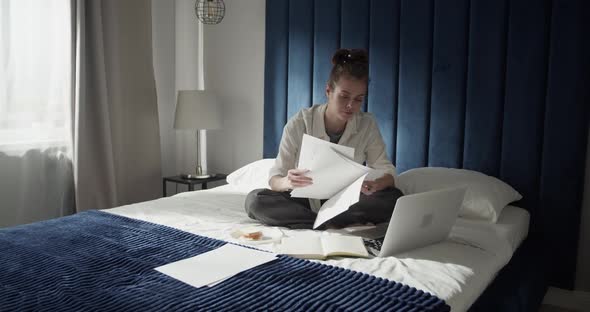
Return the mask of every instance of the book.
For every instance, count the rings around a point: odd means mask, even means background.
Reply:
[[[309,236],[289,237],[284,237],[281,244],[278,247],[278,252],[284,254],[299,258],[324,260],[329,257],[338,256],[363,257],[368,259],[369,255],[361,237],[338,235],[314,236]]]
[[[318,212],[314,225],[314,229],[347,210],[352,205],[358,201],[364,179],[371,180],[383,173],[354,162],[354,148],[336,144],[304,134],[299,159],[298,168],[310,170],[307,175],[313,179],[313,184],[303,187],[294,189],[291,193],[292,197],[320,199],[327,199]]]

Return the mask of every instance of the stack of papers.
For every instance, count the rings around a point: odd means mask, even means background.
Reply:
[[[194,287],[213,286],[239,273],[276,259],[276,254],[251,249],[228,243],[218,248],[208,252],[203,253],[197,256],[185,259],[155,268],[158,271],[171,277]]]
[[[367,179],[372,180],[382,174],[378,171],[354,162],[354,148],[332,143],[304,134],[299,159],[298,168],[310,170],[307,175],[313,179],[313,184],[303,187],[294,189],[291,193],[292,197],[320,199],[328,199],[320,208],[313,226],[314,229],[347,210],[352,205],[358,203],[363,181]]]

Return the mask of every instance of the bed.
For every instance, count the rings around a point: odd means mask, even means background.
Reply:
[[[453,311],[466,311],[475,301],[500,270],[510,259],[513,253],[527,236],[529,221],[529,213],[521,208],[510,206],[504,210],[497,224],[460,219],[452,231],[450,239],[444,242],[402,254],[396,257],[364,259],[356,258],[345,258],[322,261],[324,263],[393,280],[428,292],[446,301]],[[240,244],[245,242],[230,235],[238,228],[259,224],[246,216],[243,205],[246,194],[242,189],[228,185],[224,185],[210,190],[185,193],[172,197],[134,205],[124,206],[107,210],[110,213],[165,225],[186,231]],[[280,229],[287,236],[302,235],[303,230]],[[274,244],[263,244],[254,247],[275,251]]]
[[[228,184],[213,189],[181,193],[175,196],[99,211],[92,211],[58,219],[0,230],[0,248],[4,255],[1,259],[0,282],[3,293],[0,302],[0,309],[43,310],[110,310],[141,309],[146,311],[166,309],[171,310],[330,310],[336,308],[353,311],[346,303],[358,307],[359,296],[364,298],[379,294],[380,290],[387,289],[382,285],[374,286],[371,291],[356,291],[363,287],[352,284],[345,289],[353,294],[334,302],[324,297],[315,298],[304,291],[291,295],[288,289],[275,289],[299,281],[300,277],[288,277],[299,272],[315,272],[313,267],[291,269],[287,266],[276,272],[267,266],[261,268],[252,275],[269,274],[261,281],[244,280],[243,275],[229,279],[213,287],[191,288],[154,270],[157,266],[189,257],[205,245],[215,249],[226,242],[242,245],[250,244],[233,234],[239,229],[254,226],[280,232],[282,237],[296,237],[300,235],[342,235],[338,230],[323,231],[297,230],[264,226],[248,218],[244,209],[244,200],[250,188]],[[386,258],[331,258],[325,261],[300,260],[305,263],[315,263],[328,270],[332,267],[346,269],[342,272],[332,272],[330,293],[346,284],[363,279],[358,273],[377,281],[389,281],[410,292],[401,297],[426,297],[425,301],[441,303],[433,311],[467,311],[478,298],[526,238],[529,226],[529,213],[521,208],[509,206],[503,210],[496,224],[480,220],[458,219],[448,239],[442,242]],[[420,305],[396,306],[388,306],[393,300],[380,298],[385,301],[369,300],[361,310],[373,311],[404,310],[413,311],[432,310]],[[263,306],[259,290],[253,297],[245,294],[244,283],[249,288],[270,285],[279,294]],[[294,297],[299,302],[310,302],[308,307],[276,304],[283,297]],[[258,249],[275,252],[279,241],[251,246]],[[234,301],[221,300],[206,291],[215,292],[239,299]],[[349,282],[342,277],[344,273],[351,274]],[[284,281],[268,281],[279,278],[290,278]]]

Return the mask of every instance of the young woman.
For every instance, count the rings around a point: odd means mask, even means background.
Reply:
[[[333,66],[326,87],[327,103],[302,110],[289,120],[284,129],[276,162],[269,175],[269,184],[271,189],[260,189],[252,191],[246,199],[245,208],[250,218],[258,220],[269,225],[286,226],[293,228],[311,228],[321,204],[319,200],[299,198],[292,198],[289,193],[292,189],[309,185],[313,183],[312,179],[306,175],[306,169],[296,169],[303,135],[307,134],[331,142],[355,148],[355,161],[382,172],[382,176],[372,181],[364,181],[359,202],[353,205],[345,212],[329,221],[323,227],[341,227],[358,223],[376,223],[389,221],[396,201],[402,194],[394,185],[395,168],[386,155],[385,146],[373,116],[369,113],[360,112],[367,93],[368,80],[368,57],[366,51],[341,49],[332,56]]]

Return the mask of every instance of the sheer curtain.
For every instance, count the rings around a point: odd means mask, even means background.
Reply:
[[[88,209],[100,209],[157,198],[161,195],[161,170],[157,107],[151,48],[151,3],[141,0],[103,0],[99,1],[77,0],[0,0],[0,227],[53,218]]]
[[[0,5],[0,199],[0,227],[24,223],[66,215],[74,211],[73,197],[72,148],[72,56],[72,13],[70,0],[39,1],[35,0],[1,0]]]

